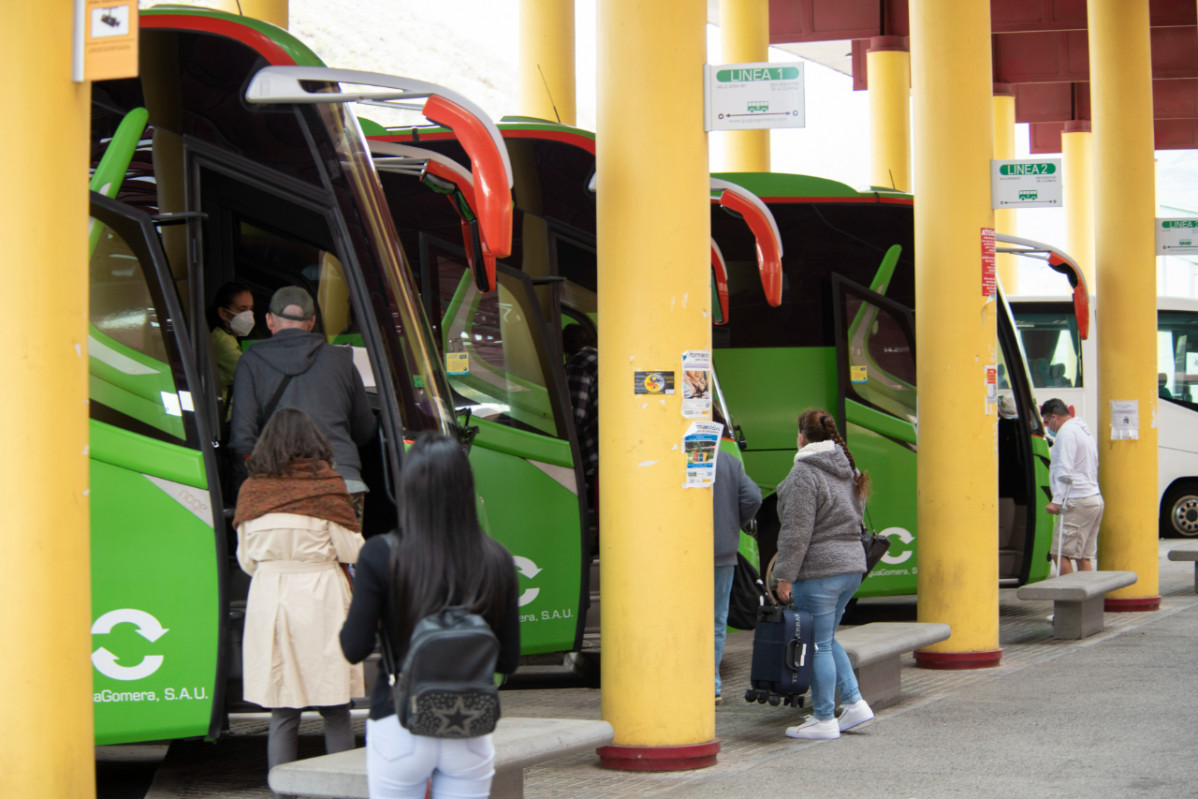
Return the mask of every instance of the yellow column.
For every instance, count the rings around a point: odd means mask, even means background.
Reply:
[[[0,32],[0,63],[9,79],[10,108],[34,110],[47,124],[10,123],[0,126],[0,152],[6,153],[0,172],[6,189],[0,199],[0,237],[6,243],[4,277],[9,306],[0,317],[0,371],[6,383],[0,394],[0,439],[4,447],[0,499],[4,512],[5,555],[0,563],[0,639],[7,643],[0,671],[7,723],[0,727],[0,791],[7,797],[87,798],[95,795],[92,690],[88,501],[87,322],[88,318],[87,195],[90,84],[71,82],[73,13],[71,2],[7,4]]]
[[[981,231],[993,227],[989,173],[992,154],[990,0],[912,0],[910,6],[915,180],[916,326],[919,403],[917,506],[919,621],[949,623],[953,632],[949,640],[916,653],[918,664],[940,668],[994,667],[1000,659],[998,613],[996,412],[986,401],[986,366],[996,364],[996,300],[982,296]]]
[[[721,63],[746,63],[767,62],[769,58],[769,0],[719,0],[719,17],[721,36]],[[723,131],[718,134],[723,146],[724,160],[722,171],[770,172],[770,130],[746,130],[742,131]]]
[[[884,36],[871,39],[867,55],[867,70],[869,89],[871,140],[871,185],[875,187],[911,192],[910,165],[910,54],[905,37]]]
[[[1099,540],[1099,565],[1102,569],[1135,571],[1139,577],[1137,583],[1107,596],[1107,610],[1149,610],[1159,608],[1157,472],[1158,434],[1156,427],[1156,265],[1154,240],[1155,192],[1154,140],[1148,0],[1088,0],[1092,116],[1095,164],[1118,165],[1118,169],[1096,169],[1094,174],[1095,220],[1095,269],[1101,292],[1096,308],[1098,339],[1098,411],[1095,431],[1099,442],[1100,484],[1106,505]],[[1113,440],[1111,402],[1138,402],[1138,440]]]
[[[707,139],[702,122],[706,8],[693,0],[607,0],[598,6],[597,200],[600,414],[602,697],[602,714],[615,728],[615,745],[599,750],[603,765],[631,770],[693,768],[713,763],[720,744],[714,738],[712,496],[709,488],[684,489],[685,461],[682,440],[689,423],[682,417],[680,360],[685,350],[710,350],[710,221]],[[675,393],[635,393],[637,372],[673,375]]]
[[[570,125],[576,125],[575,54],[575,15],[574,0],[520,0],[520,21],[519,106],[521,114]]]
[[[1014,90],[1009,84],[995,83],[993,89],[993,111],[994,159],[1007,160],[1016,158],[1015,133],[1016,116]],[[1003,253],[996,256],[997,270],[1005,293],[1009,296],[1018,293],[1018,256],[1008,253]],[[1017,212],[1013,209],[994,210],[996,232],[1011,235],[1017,235]]]
[[[1094,232],[1093,143],[1090,121],[1068,121],[1062,135],[1063,177],[1063,199],[1066,218],[1066,246],[1068,254],[1076,260],[1083,272],[1090,294],[1096,294],[1094,255]],[[1092,375],[1097,374],[1092,364],[1088,369]]]
[[[235,0],[233,9],[224,9],[252,18],[272,23],[284,29],[288,28],[289,18],[289,0]]]

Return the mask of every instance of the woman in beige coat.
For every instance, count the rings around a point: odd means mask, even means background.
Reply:
[[[314,706],[324,718],[327,752],[345,751],[354,745],[349,709],[350,698],[365,695],[362,666],[348,664],[340,649],[338,635],[350,605],[351,587],[341,564],[355,563],[364,541],[343,480],[331,467],[332,446],[308,415],[298,409],[284,408],[272,415],[246,464],[250,476],[240,490],[234,524],[238,534],[237,554],[240,565],[252,578],[247,603],[243,641],[243,699],[273,710],[268,739],[268,768],[295,760],[301,709]]]

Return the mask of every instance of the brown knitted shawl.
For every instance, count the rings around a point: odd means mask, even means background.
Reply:
[[[297,514],[335,522],[355,532],[360,532],[361,526],[351,505],[343,478],[324,460],[317,461],[315,474],[309,459],[296,459],[290,465],[290,471],[285,477],[254,476],[245,481],[239,492],[234,522],[234,529],[245,522],[273,512]]]

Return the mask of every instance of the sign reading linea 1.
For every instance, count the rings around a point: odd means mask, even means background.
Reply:
[[[800,128],[805,126],[804,68],[802,62],[786,63],[766,63],[706,65],[704,75],[706,106],[706,130],[738,130],[780,128]]]
[[[991,160],[992,196],[992,209],[1002,209],[1040,207],[1062,207],[1061,159],[1040,159],[1036,160]]]
[[[1155,247],[1157,255],[1177,255],[1198,253],[1198,218],[1157,218],[1155,229]]]

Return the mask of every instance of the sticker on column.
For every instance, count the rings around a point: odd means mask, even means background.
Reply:
[[[634,371],[634,394],[674,394],[675,372],[670,370],[657,370],[655,371]]]
[[[868,383],[868,369],[866,365],[850,365],[850,383]]]
[[[998,369],[997,364],[989,364],[985,366],[985,385],[986,407],[986,414],[989,415],[994,411],[994,407],[998,401],[997,382]]]
[[[724,426],[716,422],[697,421],[691,424],[684,435],[683,446],[686,459],[686,478],[682,488],[705,488],[713,486],[715,481],[719,439]]]
[[[996,293],[996,269],[995,230],[991,228],[981,228],[981,254],[982,276],[982,296],[989,299],[994,297]]]
[[[709,351],[691,350],[682,353],[682,372],[683,376],[682,391],[682,415],[687,418],[710,418],[712,405],[711,394],[711,355]]]
[[[1111,440],[1139,440],[1139,419],[1138,400],[1122,401],[1110,400],[1111,422]]]

